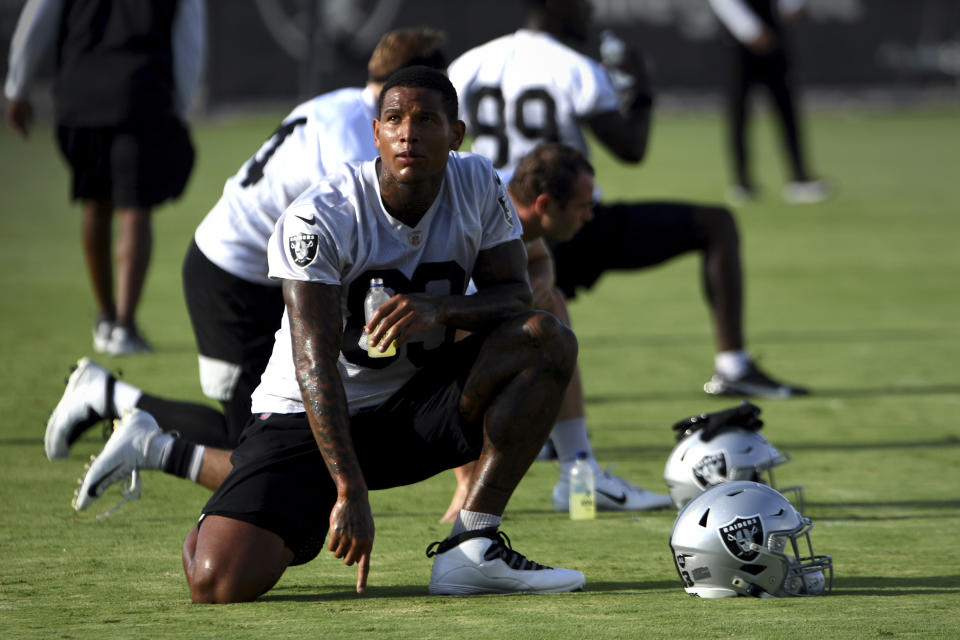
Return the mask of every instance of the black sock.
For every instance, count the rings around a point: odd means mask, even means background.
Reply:
[[[162,470],[163,472],[183,478],[189,479],[192,459],[198,444],[178,438],[174,438],[169,455],[167,455]]]

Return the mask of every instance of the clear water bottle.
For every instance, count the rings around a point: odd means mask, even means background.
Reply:
[[[385,290],[382,278],[373,278],[370,283],[370,287],[364,299],[364,309],[365,323],[369,323],[374,313],[379,307],[390,299],[389,293]],[[366,342],[368,356],[372,358],[387,357],[396,355],[396,343],[394,340],[385,351],[381,352],[376,345],[371,344],[370,340],[364,331],[364,338]]]
[[[571,520],[579,520],[594,519],[596,515],[595,481],[593,469],[588,461],[586,452],[581,451],[576,454],[576,459],[569,473],[569,512]]]

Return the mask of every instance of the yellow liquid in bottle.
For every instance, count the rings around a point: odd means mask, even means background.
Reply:
[[[396,341],[392,341],[386,350],[382,353],[368,338],[368,344],[367,351],[369,357],[373,358],[390,357],[396,355],[397,350],[396,347]]]
[[[596,516],[596,508],[593,496],[589,493],[570,493],[569,513],[571,520],[583,520],[594,519]]]

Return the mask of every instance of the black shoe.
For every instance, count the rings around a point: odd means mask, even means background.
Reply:
[[[806,395],[810,393],[806,388],[789,384],[773,379],[761,370],[751,361],[745,374],[734,380],[716,372],[711,379],[704,385],[704,391],[710,395],[731,396],[746,396],[770,398],[787,398]]]

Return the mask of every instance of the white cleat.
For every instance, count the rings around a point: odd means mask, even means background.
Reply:
[[[153,348],[139,332],[136,328],[128,327],[124,325],[117,324],[112,327],[109,340],[106,345],[106,352],[111,355],[118,356],[144,354],[153,353]]]
[[[112,386],[113,376],[105,369],[88,358],[81,358],[67,380],[66,389],[47,422],[44,440],[46,455],[50,461],[66,458],[73,444],[83,433],[96,424],[113,416],[112,403]]]
[[[734,184],[729,187],[726,194],[726,198],[727,202],[730,206],[737,207],[753,202],[757,199],[757,193],[754,188],[745,186],[738,184]]]
[[[112,331],[115,325],[112,321],[104,319],[96,321],[93,332],[93,343],[94,351],[98,353],[107,353]]]
[[[829,198],[832,193],[827,183],[822,180],[809,180],[807,181],[797,181],[788,183],[783,187],[782,194],[785,201],[792,204],[813,204],[821,202]]]
[[[642,511],[672,508],[673,504],[669,495],[655,493],[633,484],[607,471],[602,471],[595,475],[596,510],[605,511]],[[552,499],[554,510],[558,512],[567,512],[569,508],[569,484],[568,477],[563,477],[553,488]]]
[[[465,532],[442,541],[432,543],[427,550],[427,557],[434,557],[429,592],[435,595],[469,595],[493,593],[554,593],[580,590],[585,583],[585,577],[580,571],[547,567],[527,559],[522,555],[512,550],[509,539],[505,534],[492,527],[485,529]]]
[[[88,508],[110,486],[127,477],[131,477],[131,486],[125,493],[125,501],[131,498],[126,494],[135,491],[139,497],[139,469],[143,467],[150,441],[162,432],[155,420],[149,413],[135,409],[125,410],[122,417],[114,422],[114,431],[99,455],[95,456],[88,465],[73,500],[73,506],[78,512]]]

